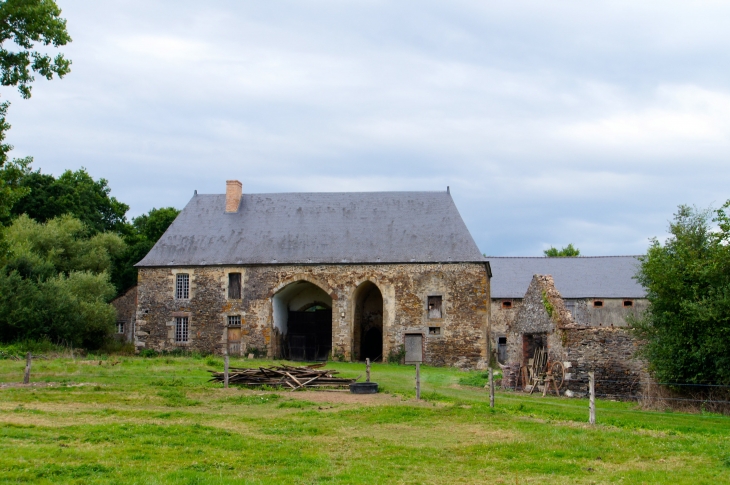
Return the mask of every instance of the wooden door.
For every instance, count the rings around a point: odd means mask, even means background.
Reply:
[[[228,354],[237,356],[241,354],[241,327],[229,327],[227,335],[228,349]]]

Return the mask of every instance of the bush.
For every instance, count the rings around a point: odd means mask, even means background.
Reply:
[[[389,363],[399,364],[403,362],[406,354],[405,345],[401,343],[396,349],[392,349],[389,354],[387,359]]]

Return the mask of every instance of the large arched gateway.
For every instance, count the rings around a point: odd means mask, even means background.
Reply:
[[[355,290],[354,299],[355,306],[353,332],[353,348],[354,360],[365,360],[378,361],[383,359],[383,296],[378,287],[370,281],[365,281]]]
[[[316,285],[307,281],[297,281],[286,286],[276,293],[272,300],[273,308],[274,326],[277,331],[279,343],[279,357],[291,360],[306,361],[314,361],[327,360],[332,348],[332,299],[326,292]]]

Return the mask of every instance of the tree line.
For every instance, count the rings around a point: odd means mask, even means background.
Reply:
[[[58,177],[31,170],[27,165],[15,184],[21,194],[10,207],[5,208],[2,220],[2,252],[0,256],[0,340],[7,342],[28,339],[34,340],[43,338],[89,348],[100,347],[110,335],[116,318],[114,308],[107,302],[137,283],[137,272],[134,266],[151,249],[180,211],[171,207],[152,210],[130,221],[126,219],[127,205],[111,196],[107,180],[95,180],[83,169],[72,171],[68,170]],[[7,175],[2,168],[0,177]]]
[[[154,209],[128,222],[126,215],[130,207],[111,196],[108,182],[103,179],[94,180],[85,169],[68,170],[58,177],[32,169],[33,157],[9,159],[12,146],[5,141],[11,125],[6,121],[10,103],[4,101],[0,106],[0,342],[43,339],[91,348],[102,346],[114,328],[115,311],[108,301],[136,283],[135,263],[142,259],[179,213],[175,208]],[[50,48],[61,48],[71,41],[61,10],[54,0],[0,0],[0,86],[17,88],[23,100],[30,98],[36,74],[48,79],[62,78],[71,72],[71,61],[60,52],[54,56],[45,52]]]

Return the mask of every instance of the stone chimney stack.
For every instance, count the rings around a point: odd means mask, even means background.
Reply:
[[[238,212],[239,207],[242,196],[242,183],[237,180],[226,180],[226,207],[225,209],[226,213]]]

